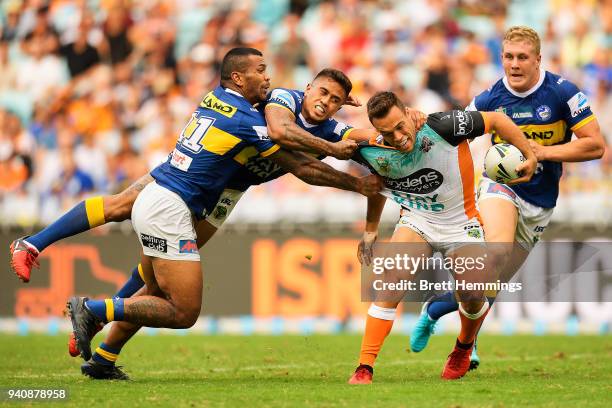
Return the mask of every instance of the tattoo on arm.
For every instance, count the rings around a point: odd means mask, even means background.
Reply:
[[[127,188],[126,192],[136,192],[137,194],[143,190],[149,183],[153,181],[153,177],[148,174],[140,178],[133,183]]]
[[[303,153],[297,152],[291,152],[282,149],[269,157],[286,170],[292,173],[306,183],[314,185],[328,186],[350,191],[357,191],[358,182],[356,178],[348,174],[339,171],[326,164]]]
[[[272,107],[266,107],[266,118],[271,139],[282,146],[294,150],[304,151],[321,154],[330,155],[333,149],[333,144],[323,139],[317,137],[305,130],[299,127],[295,122],[295,116],[290,112],[283,108]]]

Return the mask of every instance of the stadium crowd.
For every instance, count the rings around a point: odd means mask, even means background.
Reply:
[[[273,87],[303,88],[318,70],[329,65],[344,70],[353,82],[354,93],[363,102],[377,90],[392,89],[410,105],[426,112],[466,107],[472,98],[503,75],[500,58],[502,31],[512,24],[528,24],[541,33],[543,68],[570,78],[587,94],[607,141],[612,140],[612,67],[612,0],[589,1],[553,0],[537,2],[522,0],[498,0],[483,2],[468,0],[339,0],[335,1],[279,0],[245,1],[217,0],[3,0],[0,9],[0,224],[27,226],[50,222],[85,196],[118,192],[166,158],[191,112],[204,94],[218,84],[218,64],[227,50],[240,44],[261,49],[268,60]],[[289,175],[273,182],[253,188],[248,197],[257,204],[238,206],[230,221],[310,221],[321,219],[352,221],[362,218],[366,201],[354,194],[308,186]],[[558,221],[612,226],[612,163],[608,152],[601,161],[566,164],[560,201],[554,217]],[[344,107],[338,118],[355,126],[368,126],[364,108]],[[326,159],[345,170],[360,171],[358,165]]]

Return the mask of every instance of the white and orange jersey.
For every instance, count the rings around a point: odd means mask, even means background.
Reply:
[[[401,152],[384,144],[382,136],[360,146],[354,158],[384,179],[385,187],[382,194],[400,204],[403,209],[402,213],[413,212],[432,223],[453,226],[461,225],[471,220],[479,218],[475,200],[473,163],[467,140],[487,133],[486,113],[473,111],[449,111],[429,115],[427,122],[417,134],[413,150],[409,152]]]

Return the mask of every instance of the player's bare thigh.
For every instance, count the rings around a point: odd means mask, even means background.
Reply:
[[[203,280],[200,261],[186,260],[171,260],[153,257],[149,257],[153,268],[153,279],[150,285],[155,285],[159,288],[165,299],[172,303],[176,310],[176,320],[181,327],[191,327],[195,322],[200,314],[202,299],[202,290]]]
[[[502,281],[508,281],[523,263],[527,257],[529,253],[520,246],[515,240],[516,231],[518,222],[519,214],[517,207],[511,202],[502,198],[488,197],[483,199],[479,200],[478,204],[487,243],[489,243],[488,250],[490,261],[499,269],[498,273],[499,277]]]
[[[393,245],[388,246],[389,250],[381,252],[381,256],[394,258],[400,249],[401,257],[405,254],[411,257],[432,257],[432,248],[421,236],[409,227],[401,227],[396,229],[390,240]],[[397,293],[379,293],[377,297],[382,300],[373,303],[377,306],[385,308],[396,308],[403,296]],[[391,276],[384,277],[383,280],[387,282],[399,281],[400,279],[413,278],[417,275],[404,276],[404,273],[398,273],[398,271],[385,271],[384,273]]]
[[[126,220],[130,218],[133,205],[138,195],[144,188],[148,184],[154,180],[151,175],[147,173],[132,184],[129,187],[117,194],[103,197],[104,213],[105,222],[117,222]]]
[[[454,268],[453,273],[456,282],[462,281],[468,284],[481,284],[497,281],[497,271],[493,264],[488,252],[487,247],[484,242],[481,244],[475,243],[462,245],[462,246],[447,253],[446,256],[453,259]],[[469,313],[476,313],[481,309],[484,302],[485,288],[473,290],[461,289],[456,290],[457,300],[461,302],[465,310]]]

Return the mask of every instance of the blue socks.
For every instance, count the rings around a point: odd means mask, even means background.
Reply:
[[[121,350],[120,348],[116,348],[109,346],[102,342],[99,347],[98,346],[92,356],[92,359],[97,362],[104,365],[114,365],[116,361]]]
[[[112,298],[114,299],[94,300],[89,300],[85,302],[85,307],[97,317],[106,323],[113,321],[121,321],[124,317],[124,298]]]
[[[145,285],[143,278],[142,269],[141,264],[137,264],[139,265],[133,269],[130,278],[114,296],[116,298],[129,298],[141,288]]]
[[[26,239],[27,242],[35,247],[40,253],[50,245],[64,238],[75,235],[105,223],[103,204],[103,198],[99,196],[82,201],[53,223],[36,234],[31,236]]]
[[[458,310],[458,303],[456,300],[453,292],[447,292],[443,294],[438,296],[431,300],[427,308],[427,312],[429,317],[433,320],[437,320],[441,317],[447,314]]]

